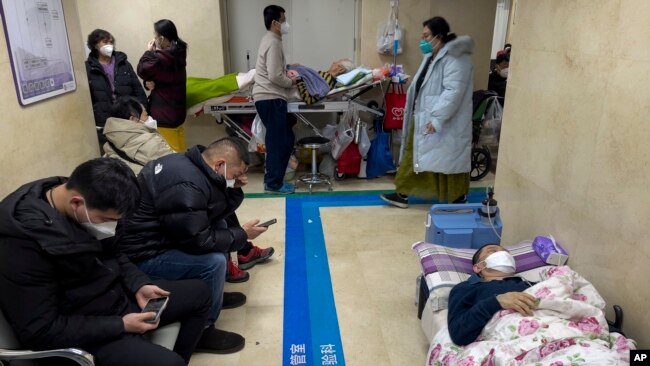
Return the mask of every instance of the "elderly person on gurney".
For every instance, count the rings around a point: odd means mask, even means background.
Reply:
[[[354,64],[348,59],[342,59],[333,62],[327,71],[316,71],[307,67],[298,64],[288,65],[287,77],[293,76],[299,78],[296,85],[297,89],[297,98],[308,104],[312,104],[325,97],[337,84],[337,76],[354,70]]]

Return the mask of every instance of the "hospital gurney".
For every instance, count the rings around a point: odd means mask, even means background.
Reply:
[[[322,136],[320,130],[303,114],[310,113],[343,113],[347,111],[354,105],[359,111],[371,113],[375,116],[383,116],[383,112],[373,107],[373,102],[366,104],[359,99],[360,96],[377,87],[381,88],[382,98],[385,93],[384,81],[389,79],[384,79],[377,81],[333,89],[324,99],[309,105],[301,101],[288,101],[287,106],[287,112],[295,115],[297,119],[312,129],[317,136]],[[226,124],[235,134],[246,142],[250,142],[251,136],[228,115],[256,114],[255,106],[251,96],[243,94],[235,94],[228,96],[206,100],[203,104],[203,113],[213,115],[218,124]]]

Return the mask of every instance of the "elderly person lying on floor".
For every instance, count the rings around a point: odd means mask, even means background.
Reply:
[[[497,244],[487,244],[478,249],[472,259],[474,274],[467,281],[460,283],[453,288],[449,297],[449,311],[448,316],[449,330],[452,340],[459,345],[465,345],[474,342],[488,322],[497,311],[504,309],[512,309],[524,315],[531,315],[537,304],[537,299],[530,294],[521,292],[531,286],[530,282],[524,280],[520,277],[513,277],[516,269],[514,258],[506,249]]]
[[[480,248],[472,258],[474,274],[467,280],[456,285],[449,294],[448,327],[440,329],[432,339],[427,358],[427,365],[449,364],[514,365],[565,365],[569,364],[600,365],[629,364],[629,350],[635,348],[635,342],[621,334],[619,329],[610,328],[605,316],[605,301],[592,284],[567,266],[547,266],[539,272],[540,282],[531,283],[517,275],[515,259],[506,249],[496,244],[489,244]]]

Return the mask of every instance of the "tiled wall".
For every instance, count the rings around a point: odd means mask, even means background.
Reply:
[[[650,173],[646,144],[650,139],[647,117],[650,110],[650,29],[650,3],[644,0],[534,1],[519,0],[514,10],[514,25],[510,32],[513,49],[496,179],[496,193],[504,223],[504,242],[514,242],[550,232],[570,250],[570,265],[595,284],[610,305],[619,303],[625,310],[624,330],[639,342],[640,348],[650,348],[650,314],[647,310],[650,299],[650,228],[650,194],[648,188]]]
[[[80,27],[74,0],[62,0],[77,87],[76,91],[22,107],[17,98],[4,31],[0,26],[0,105],[0,199],[4,197],[28,181],[55,175],[69,175],[79,163],[99,155],[98,147],[84,63],[85,55],[82,48]]]

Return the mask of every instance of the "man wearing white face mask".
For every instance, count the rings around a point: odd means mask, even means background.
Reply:
[[[267,229],[263,227],[256,227],[260,220],[252,220],[240,225],[234,213],[245,197],[241,187],[247,184],[248,152],[237,138],[227,137],[214,142],[207,147],[195,146],[185,153],[171,154],[149,162],[140,172],[139,181],[143,197],[135,213],[120,222],[120,248],[137,266],[151,277],[172,280],[193,278],[202,280],[210,287],[213,298],[213,303],[203,336],[196,348],[201,351],[217,353],[232,353],[241,350],[246,342],[241,335],[217,329],[214,326],[222,308],[233,308],[244,305],[246,296],[240,292],[224,293],[228,252],[241,250]],[[254,247],[247,253],[260,259],[260,253],[264,252],[268,259],[274,252]]]
[[[474,342],[488,322],[497,311],[504,309],[512,309],[524,315],[531,315],[537,304],[537,300],[531,295],[521,292],[531,286],[530,282],[525,281],[520,277],[515,277],[516,267],[515,261],[511,254],[498,244],[487,244],[478,249],[472,259],[474,274],[466,281],[454,286],[449,296],[448,326],[450,335],[455,344],[463,346]]]
[[[0,308],[23,347],[35,350],[78,347],[93,354],[95,362],[102,365],[187,365],[202,331],[211,306],[210,292],[202,281],[153,281],[121,254],[110,237],[114,235],[117,220],[135,210],[141,197],[136,177],[124,163],[115,159],[100,158],[88,161],[77,167],[69,177],[50,177],[26,184],[0,202]],[[141,334],[175,322],[181,322],[181,328],[173,351],[151,343]],[[169,296],[167,307],[157,322],[149,323],[155,313],[141,313],[148,299]]]
[[[287,121],[287,100],[291,87],[296,84],[296,77],[287,77],[286,68],[286,62],[282,46],[282,36],[289,32],[289,25],[283,8],[276,5],[269,5],[263,10],[264,23],[267,31],[260,43],[256,64],[255,83],[253,87],[253,97],[256,109],[266,129],[266,152],[264,183],[265,193],[286,194],[294,193],[295,188],[293,184],[284,182],[284,176],[294,145],[295,136],[292,129],[292,125]]]
[[[143,88],[125,53],[115,50],[115,39],[109,32],[101,29],[96,29],[88,35],[87,46],[90,51],[88,58],[85,62],[96,127],[101,150],[106,140],[102,133],[107,119],[110,115],[111,107],[116,99],[123,96],[130,96],[135,98],[141,103],[146,105],[147,99]]]
[[[157,122],[147,112],[145,108],[135,97],[121,97],[115,102],[111,113],[111,117],[107,119],[104,129],[104,134],[108,141],[104,146],[105,157],[116,158],[125,162],[137,175],[144,165],[150,161],[175,152],[163,137],[157,130]]]
[[[497,56],[495,65],[495,69],[489,74],[488,89],[496,92],[499,96],[504,98],[506,93],[507,81],[509,70],[509,54],[504,54]]]

